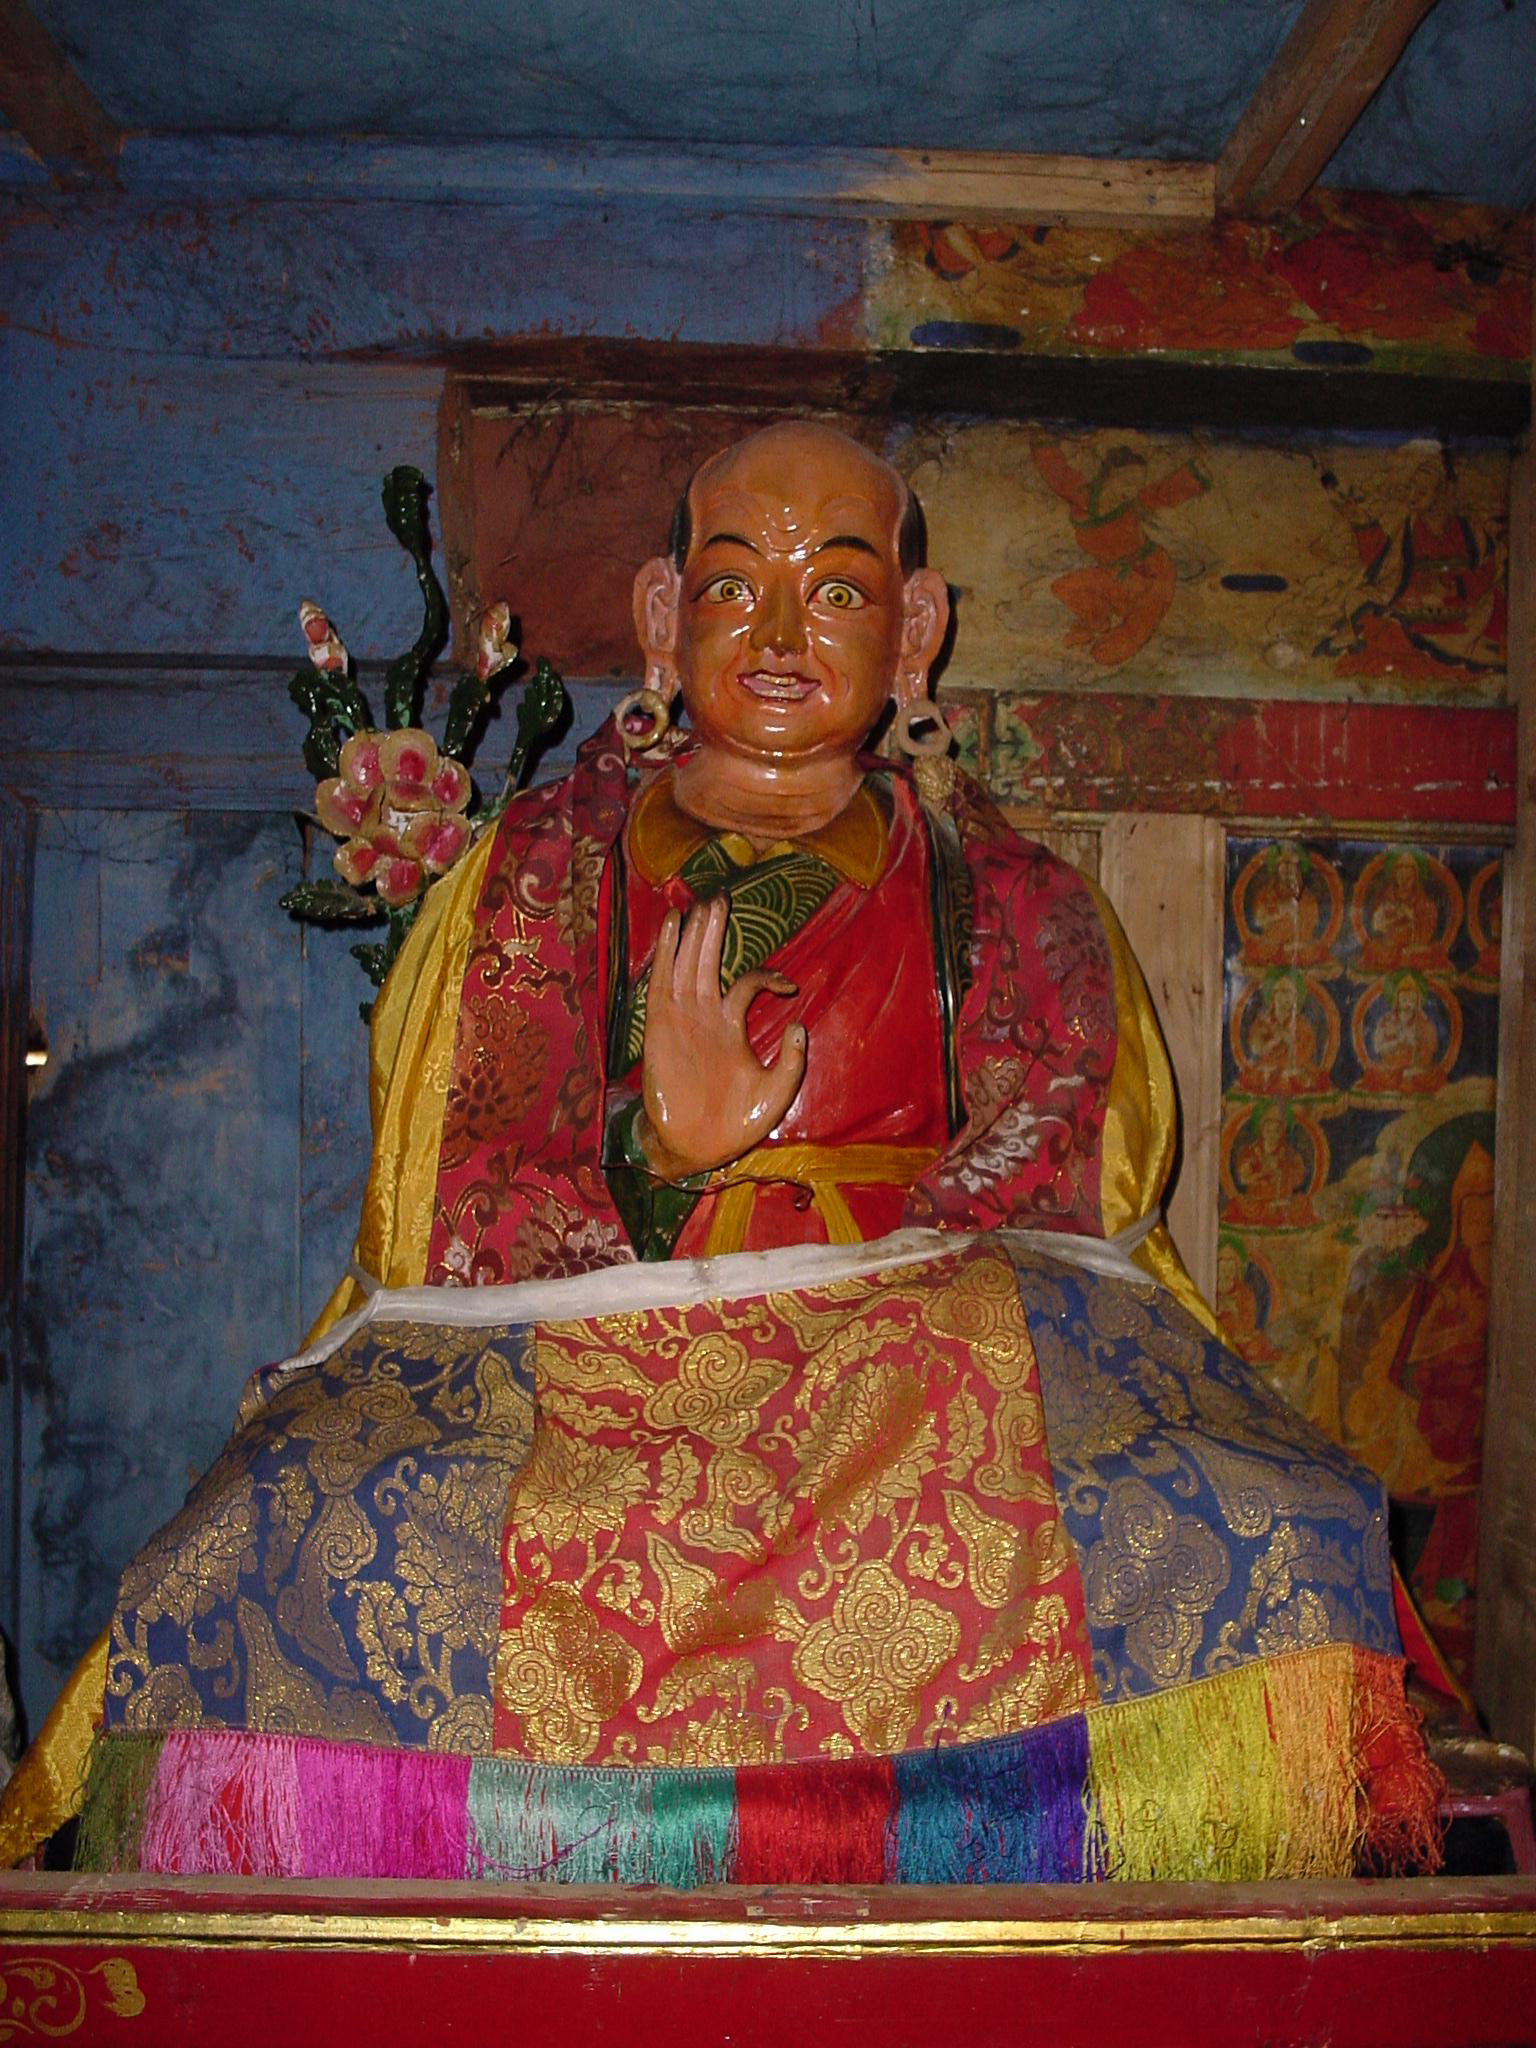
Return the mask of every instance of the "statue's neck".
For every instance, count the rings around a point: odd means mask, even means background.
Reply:
[[[673,792],[681,810],[719,831],[736,831],[760,847],[781,839],[801,839],[825,826],[842,813],[863,782],[863,771],[856,756],[840,753],[823,759],[799,760],[788,770],[780,763],[702,747],[685,757],[676,767]]]

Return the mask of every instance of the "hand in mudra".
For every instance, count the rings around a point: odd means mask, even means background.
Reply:
[[[678,1179],[734,1161],[775,1128],[794,1102],[806,1070],[806,1032],[799,1024],[788,1027],[773,1065],[762,1064],[745,1034],[747,1012],[758,993],[794,994],[794,984],[768,969],[743,974],[725,995],[720,992],[720,968],[729,907],[723,896],[695,906],[684,923],[675,910],[663,921],[650,970],[642,1066],[644,1117],[640,1141],[653,1168],[666,1179]]]

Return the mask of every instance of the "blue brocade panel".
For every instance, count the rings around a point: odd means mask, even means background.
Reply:
[[[1334,1641],[1397,1654],[1384,1499],[1379,1482],[1310,1426],[1161,1290],[1083,1274],[1046,1257],[1020,1260],[1021,1293],[1041,1374],[1049,1450],[1060,1507],[1082,1571],[1096,1687],[1103,1702],[1144,1695],[1250,1661]]]
[[[154,1537],[125,1572],[113,1623],[106,1707],[108,1728],[137,1729],[219,1725],[467,1753],[490,1751],[490,1694],[500,1606],[500,1545],[508,1485],[529,1447],[532,1425],[531,1346],[524,1330],[467,1330],[400,1324],[366,1327],[318,1366],[253,1380],[240,1427],[179,1514]]]

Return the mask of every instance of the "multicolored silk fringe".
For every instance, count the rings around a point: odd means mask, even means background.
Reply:
[[[376,1748],[305,1737],[211,1731],[105,1735],[95,1750],[79,1857],[88,1868],[315,1877],[338,1875],[686,1886],[716,1883],[1011,1883],[1198,1876],[1231,1881],[1402,1867],[1433,1860],[1436,1788],[1403,1697],[1401,1663],[1351,1646],[1332,1645],[1233,1670],[1159,1696],[1126,1700],[1011,1736],[881,1757],[722,1769],[573,1767]]]

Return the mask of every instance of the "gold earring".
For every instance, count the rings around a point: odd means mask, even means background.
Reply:
[[[661,741],[671,725],[671,707],[659,691],[646,687],[628,693],[617,703],[613,714],[618,736],[627,753],[648,751]]]

